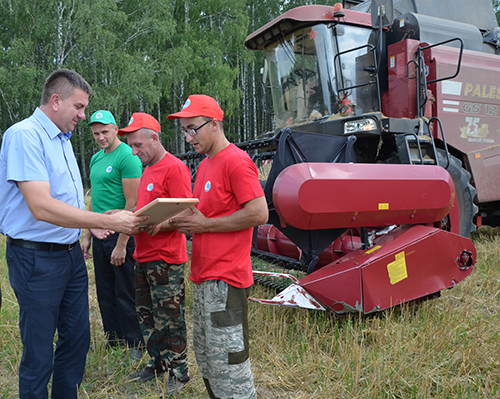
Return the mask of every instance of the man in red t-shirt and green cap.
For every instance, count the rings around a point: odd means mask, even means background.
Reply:
[[[184,233],[193,235],[190,280],[194,283],[193,294],[193,337],[196,360],[211,398],[257,398],[249,359],[248,336],[248,312],[247,299],[253,279],[250,255],[253,227],[268,222],[268,209],[258,175],[258,170],[247,154],[228,141],[224,133],[222,122],[224,113],[214,98],[204,95],[190,95],[181,111],[168,116],[169,119],[180,119],[181,129],[197,153],[208,155],[198,166],[193,196],[199,199],[199,203],[191,208],[193,215],[172,218],[169,223]]]

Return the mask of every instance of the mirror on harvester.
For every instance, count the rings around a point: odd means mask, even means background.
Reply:
[[[372,0],[371,7],[371,21],[372,27],[379,27],[382,23],[382,27],[386,27],[390,26],[393,22],[394,18],[394,7],[393,0]]]

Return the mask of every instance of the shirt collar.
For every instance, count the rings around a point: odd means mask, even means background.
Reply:
[[[67,133],[62,133],[59,129],[49,117],[37,106],[33,114],[34,117],[40,124],[47,133],[50,139],[54,139],[57,136],[64,140],[69,140],[72,134],[71,132]]]

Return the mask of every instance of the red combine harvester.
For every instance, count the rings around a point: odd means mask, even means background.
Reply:
[[[314,5],[292,9],[249,35],[245,42],[247,48],[267,52],[262,84],[270,90],[277,129],[258,140],[237,144],[250,153],[259,165],[272,159],[272,166],[266,177],[265,191],[270,213],[269,225],[260,226],[255,236],[256,255],[270,254],[290,267],[302,269],[308,274],[299,280],[291,276],[293,283],[273,299],[253,299],[259,302],[330,310],[338,314],[353,312],[371,313],[410,301],[436,296],[444,289],[453,287],[472,272],[476,259],[476,249],[467,236],[480,223],[500,225],[500,126],[499,122],[500,86],[497,77],[500,70],[500,32],[490,0],[421,1],[417,2],[375,0],[362,3],[351,9]],[[278,273],[255,271],[255,275],[286,276]],[[196,159],[196,154],[180,154],[184,160]]]

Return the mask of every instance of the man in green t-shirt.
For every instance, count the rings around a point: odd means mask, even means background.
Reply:
[[[144,343],[135,307],[135,293],[134,260],[133,255],[135,248],[134,238],[126,235],[112,232],[107,238],[101,239],[103,231],[85,231],[82,247],[85,257],[90,258],[90,242],[92,236],[93,255],[97,295],[105,333],[110,346],[121,344],[128,345],[132,357],[137,359],[141,357]],[[90,166],[91,198],[91,210],[100,213],[117,209],[135,210],[139,183],[142,172],[142,164],[139,158],[133,155],[131,148],[117,137],[118,128],[114,116],[108,111],[100,110],[92,114],[89,124],[95,139],[101,150],[91,158]]]

